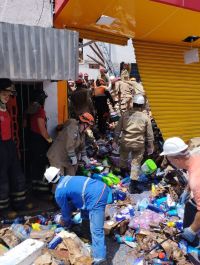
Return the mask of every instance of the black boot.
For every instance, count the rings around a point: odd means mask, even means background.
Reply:
[[[122,178],[123,178],[127,177],[128,173],[128,169],[126,168],[120,168],[120,174]]]
[[[131,180],[131,181],[129,185],[129,192],[130,194],[134,194],[141,193],[141,192],[138,188],[138,181],[136,180]]]

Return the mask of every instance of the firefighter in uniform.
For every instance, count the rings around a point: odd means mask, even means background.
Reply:
[[[112,97],[110,93],[105,85],[105,83],[103,79],[97,79],[96,84],[94,87],[93,92],[93,98],[97,116],[98,122],[98,126],[99,132],[103,135],[105,135],[106,131],[106,123],[108,119],[109,115],[109,113],[108,98],[113,107],[114,107],[114,102]]]
[[[118,101],[120,113],[122,114],[131,108],[132,105],[133,91],[128,83],[124,82],[126,81],[118,80],[120,81],[115,82],[115,93],[117,93],[118,97]]]
[[[89,112],[92,115],[94,115],[94,108],[93,103],[91,97],[91,91],[87,88],[84,85],[82,79],[78,78],[80,79],[76,80],[76,90],[70,93],[69,98],[70,103],[69,106],[70,113],[70,117],[73,118],[77,119],[79,116],[80,115],[85,112]]]
[[[0,189],[0,211],[1,211],[9,207],[9,203],[11,200],[12,207],[16,210],[20,210],[25,207],[25,198],[26,200],[25,191],[25,179],[23,174],[21,168],[17,153],[16,146],[12,138],[11,123],[11,118],[7,110],[6,105],[8,102],[11,95],[12,97],[15,93],[15,90],[11,80],[2,78],[0,80],[0,164],[1,162],[0,169],[0,178],[1,182]]]
[[[120,165],[122,177],[127,171],[129,154],[131,153],[132,157],[131,168],[131,172],[130,176],[131,178],[131,182],[129,188],[130,193],[138,192],[137,186],[138,182],[138,177],[141,164],[145,151],[147,151],[148,155],[152,154],[154,149],[154,144],[153,146],[154,139],[152,127],[150,119],[146,114],[142,112],[145,101],[143,95],[138,94],[134,96],[133,101],[133,108],[126,112],[124,114],[120,119],[117,126],[115,130],[115,140],[113,144],[113,148],[116,149],[118,140],[121,133],[122,132],[120,147]]]
[[[43,176],[47,166],[48,166],[48,160],[46,154],[50,145],[52,140],[47,131],[47,127],[46,120],[47,120],[46,115],[44,108],[45,98],[46,100],[47,96],[43,89],[37,89],[33,91],[32,101],[28,108],[27,113],[28,123],[29,121],[30,139],[31,169],[32,183],[33,191],[44,192],[44,191],[48,192],[49,188],[47,183],[43,181]]]
[[[49,160],[50,165],[61,169],[62,174],[75,175],[77,170],[77,165],[80,154],[81,156],[81,160],[87,164],[90,162],[86,154],[85,143],[85,134],[87,129],[94,124],[94,119],[92,115],[86,112],[79,116],[79,121],[74,119],[69,119],[64,125],[62,130],[61,130],[53,143],[47,153],[47,156]]]

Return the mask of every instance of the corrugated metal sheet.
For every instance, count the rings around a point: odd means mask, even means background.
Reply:
[[[4,23],[0,23],[0,77],[5,77],[18,80],[58,80],[75,79],[78,69],[78,33],[70,30],[59,30],[51,28],[33,27],[29,26]]]
[[[179,136],[186,140],[191,139],[189,138],[200,136],[200,105],[199,101],[200,97],[200,63],[185,65],[184,62],[184,52],[188,50],[188,47],[136,41],[134,45],[136,53],[136,57],[141,77],[150,102],[153,114],[165,138],[175,136]]]

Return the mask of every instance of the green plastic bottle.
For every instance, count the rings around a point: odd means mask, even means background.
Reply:
[[[120,179],[115,175],[111,172],[106,176],[113,182],[114,185],[116,185],[120,183]]]
[[[141,167],[142,172],[145,174],[150,174],[154,173],[157,169],[157,165],[155,163],[152,159],[149,159],[145,161]]]
[[[106,176],[103,176],[102,179],[103,182],[107,185],[111,187],[112,185],[113,187],[113,183],[111,179]]]

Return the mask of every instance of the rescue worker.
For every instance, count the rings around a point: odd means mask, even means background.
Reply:
[[[69,97],[70,102],[69,106],[70,112],[70,117],[75,119],[79,117],[79,115],[85,112],[87,112],[91,114],[92,115],[94,115],[94,108],[93,103],[91,97],[91,91],[83,86],[83,84],[82,79],[79,78],[76,82],[76,90],[72,92],[71,93]]]
[[[56,167],[60,168],[62,174],[75,175],[77,170],[77,163],[81,154],[81,160],[87,164],[90,162],[86,154],[85,143],[85,134],[88,128],[94,125],[94,119],[92,115],[86,112],[79,116],[79,120],[71,119],[67,120],[62,129],[59,133],[55,140],[52,144],[47,153],[47,156],[49,160],[50,165]]]
[[[104,136],[106,132],[106,123],[108,119],[109,115],[109,113],[108,98],[113,107],[114,107],[114,102],[110,94],[110,93],[105,85],[105,83],[103,79],[97,79],[96,81],[96,85],[94,86],[93,95],[94,104],[96,111],[98,123],[98,128],[100,133]]]
[[[89,214],[90,227],[90,231],[92,239],[92,249],[93,263],[91,263],[95,265],[100,264],[106,259],[106,251],[104,231],[104,226],[105,208],[107,203],[113,203],[113,198],[120,199],[118,195],[119,191],[113,191],[104,183],[100,181],[91,178],[87,178],[83,176],[60,176],[60,169],[53,167],[49,167],[45,173],[45,177],[48,182],[54,183],[58,183],[56,188],[55,195],[55,199],[60,208],[61,208],[62,218],[60,222],[64,227],[70,228],[71,222],[72,211],[78,208],[82,210],[80,214],[85,216]]]
[[[151,122],[149,118],[146,114],[141,111],[143,111],[144,99],[143,95],[136,95],[133,99],[133,108],[126,112],[121,117],[115,130],[115,135],[113,144],[113,148],[116,149],[118,145],[119,138],[122,131],[122,135],[120,145],[120,163],[121,173],[123,177],[127,172],[129,154],[131,153],[132,157],[131,168],[131,172],[130,176],[131,180],[129,188],[130,193],[137,193],[138,191],[137,187],[138,181],[138,177],[142,160],[144,155],[145,151],[147,151],[148,155],[152,154],[154,149],[154,144],[153,146],[154,139],[152,127]]]
[[[115,82],[115,85],[113,89],[114,90],[116,95],[117,95],[117,101],[116,99],[114,100],[118,102],[119,106],[120,113],[122,114],[128,110],[132,107],[133,91],[129,84],[124,81],[120,80],[119,80]],[[128,78],[127,79],[128,81]]]
[[[191,154],[189,151],[188,146],[181,138],[177,137],[173,137],[168,139],[164,142],[163,148],[163,152],[159,155],[166,156],[169,162],[178,169],[182,169],[187,170],[188,174],[188,184],[189,184],[187,189],[190,190],[190,197],[185,206],[185,210],[183,224],[184,229],[182,235],[183,238],[187,240],[190,244],[195,245],[199,245],[199,239],[197,235],[200,231],[200,154]],[[187,194],[187,192],[184,193]]]
[[[48,166],[48,160],[46,154],[52,142],[52,139],[48,133],[47,128],[47,121],[46,114],[44,108],[45,100],[47,96],[43,89],[34,89],[32,96],[32,100],[28,108],[26,113],[27,115],[28,125],[30,133],[30,139],[29,137],[30,145],[31,172],[32,187],[34,191],[43,192],[45,191],[48,192],[49,188],[46,182],[43,181],[43,176],[47,166]]]
[[[121,74],[121,79],[122,81],[130,79],[129,78],[129,64],[125,63],[124,62],[122,67]]]
[[[26,198],[25,191],[25,179],[23,174],[21,168],[17,153],[16,146],[12,138],[11,123],[11,118],[9,113],[8,113],[6,104],[7,104],[11,96],[15,95],[16,91],[13,84],[10,79],[0,78],[0,178],[1,182],[0,189],[0,211],[2,214],[2,211],[8,209],[11,201],[12,207],[16,210],[20,210],[25,207],[25,202]]]
[[[87,73],[84,73],[83,85],[87,88],[90,89],[90,86],[89,77]]]
[[[100,73],[97,78],[97,79],[101,79],[104,80],[105,86],[109,86],[109,79],[107,75],[107,70],[103,67],[100,66],[100,70],[99,68]]]

